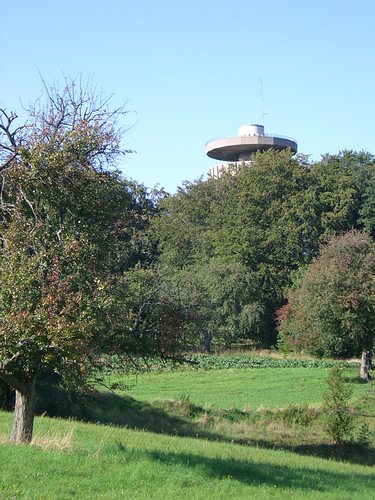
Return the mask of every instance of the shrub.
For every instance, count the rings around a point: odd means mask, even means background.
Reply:
[[[360,447],[366,450],[370,448],[370,430],[369,426],[367,422],[363,422],[359,427],[358,431],[357,440],[356,440]]]
[[[349,402],[352,391],[351,387],[345,383],[342,370],[339,366],[334,366],[331,371],[327,380],[328,388],[324,396],[325,405],[324,407],[326,418],[325,426],[328,434],[334,445],[340,445],[349,438],[354,422],[354,415],[349,405]]]
[[[291,404],[286,407],[281,409],[280,410],[278,415],[284,423],[292,424],[296,424],[304,426],[308,426],[313,420],[317,416],[317,412],[307,404],[293,405]]]

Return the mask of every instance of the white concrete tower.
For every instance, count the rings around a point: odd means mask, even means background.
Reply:
[[[257,124],[250,124],[248,125],[242,125],[239,129],[238,136],[211,140],[206,143],[206,154],[210,157],[225,162],[214,166],[208,170],[208,176],[214,178],[218,178],[225,172],[236,172],[241,165],[245,162],[250,162],[253,154],[259,151],[264,151],[269,149],[282,150],[289,148],[293,153],[297,153],[297,144],[295,140],[287,137],[276,135],[266,135],[264,131],[264,126]]]

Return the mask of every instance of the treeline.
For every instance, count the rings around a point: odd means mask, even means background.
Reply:
[[[278,342],[277,313],[285,304],[289,288],[298,286],[307,267],[319,253],[319,249],[334,237],[355,229],[375,234],[375,170],[374,155],[363,152],[344,151],[336,155],[326,155],[318,162],[311,162],[303,155],[292,156],[289,151],[277,152],[273,150],[255,155],[253,164],[243,167],[237,175],[228,175],[216,180],[186,182],[174,195],[160,200],[160,212],[151,224],[158,243],[158,267],[175,307],[184,311],[183,329],[186,339],[196,346],[204,345],[208,351],[211,343],[229,345],[248,341],[264,347],[276,346]],[[362,349],[358,342],[331,340],[331,348],[312,349],[306,342],[287,342],[284,331],[283,349],[308,348],[316,354],[336,356],[356,355]],[[299,328],[304,328],[303,322],[299,322]],[[324,287],[318,292],[324,295]]]

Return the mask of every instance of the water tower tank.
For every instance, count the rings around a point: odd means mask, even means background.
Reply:
[[[239,136],[258,136],[263,137],[264,135],[264,126],[262,125],[254,124],[251,124],[247,125],[242,125],[239,129]]]

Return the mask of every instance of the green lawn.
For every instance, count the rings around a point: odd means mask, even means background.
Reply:
[[[146,373],[140,375],[127,377],[126,382],[134,385],[125,393],[140,401],[151,401],[157,399],[175,399],[186,395],[193,403],[201,405],[212,404],[219,408],[236,407],[240,409],[247,407],[254,409],[260,406],[273,407],[306,402],[314,404],[322,402],[323,394],[326,389],[325,381],[329,372],[328,368],[251,368],[247,369],[196,370]],[[368,386],[356,383],[357,369],[345,369],[345,375],[353,381],[353,396],[357,397],[366,392]]]
[[[93,422],[115,422],[119,427],[37,417],[35,427],[35,444],[31,446],[14,446],[7,443],[12,415],[0,411],[0,499],[117,499],[186,499],[306,498],[343,499],[369,498],[375,487],[375,468],[362,463],[372,464],[373,453],[367,454],[362,450],[337,455],[324,434],[320,417],[302,425],[277,418],[278,410],[263,412],[222,412],[222,408],[284,407],[291,403],[321,403],[328,368],[266,368],[194,370],[155,372],[126,377],[126,382],[135,385],[118,395],[106,393],[98,394],[81,402],[81,417]],[[353,397],[366,413],[374,413],[373,385],[357,384],[357,369],[345,369],[345,375],[353,390]],[[153,400],[175,400],[182,396],[182,407],[178,401],[152,404]],[[189,402],[209,407],[208,411],[191,406]],[[344,461],[336,460],[335,456],[342,456]],[[370,397],[366,400],[360,398],[366,394]]]
[[[61,420],[45,418],[36,418],[35,436],[46,443],[69,444],[66,449],[42,449],[36,446],[0,444],[0,499],[65,499],[69,498],[92,499],[100,498],[113,499],[177,499],[211,499],[282,498],[297,499],[306,498],[343,499],[368,498],[375,487],[375,472],[371,467],[305,456],[281,450],[276,451],[191,438],[185,438]],[[4,442],[4,436],[9,431],[11,415],[0,412],[0,435]],[[71,443],[69,437],[72,430]]]

